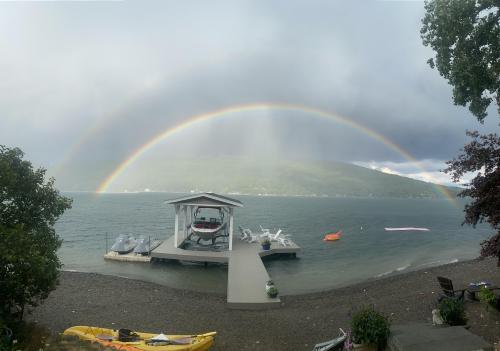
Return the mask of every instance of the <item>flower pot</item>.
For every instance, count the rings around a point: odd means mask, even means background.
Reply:
[[[276,298],[278,296],[278,292],[277,291],[273,293],[268,293],[268,296],[271,298]]]
[[[267,244],[262,244],[262,249],[265,250],[269,250],[271,246],[271,244],[269,243],[265,243]]]

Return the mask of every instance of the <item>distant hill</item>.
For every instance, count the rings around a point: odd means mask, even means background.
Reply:
[[[211,191],[223,193],[324,196],[396,197],[436,198],[444,196],[434,184],[395,175],[386,174],[379,171],[341,162],[321,162],[281,160],[277,161],[265,160],[257,160],[225,157],[219,158],[189,160],[183,159],[152,162],[125,173],[110,189],[117,191],[141,191],[148,188],[154,191],[182,192],[197,191]],[[71,178],[63,177],[61,188],[65,190],[93,190],[97,188],[97,184],[86,184],[83,179],[72,181],[73,186],[68,186],[68,182]],[[448,188],[451,192],[456,194],[458,188]],[[75,177],[82,172],[75,172]],[[78,184],[79,189],[73,185]]]

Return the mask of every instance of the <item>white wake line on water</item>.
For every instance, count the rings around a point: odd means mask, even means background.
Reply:
[[[417,270],[421,268],[432,266],[437,266],[441,264],[445,265],[446,264],[450,264],[459,262],[459,258],[454,258],[449,261],[443,261],[441,260],[429,262],[421,264],[415,266],[416,271]],[[401,272],[406,270],[412,266],[411,264],[407,264],[407,265],[402,266],[390,271],[389,271],[376,275],[375,278],[379,278],[387,276],[396,273]]]
[[[376,277],[378,278],[386,276],[391,274],[394,273],[403,271],[407,269],[412,265],[409,264],[404,266],[396,268],[396,269],[379,274],[374,277]]]

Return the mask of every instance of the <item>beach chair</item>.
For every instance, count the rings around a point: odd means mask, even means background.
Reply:
[[[336,338],[332,339],[328,341],[317,344],[314,346],[313,351],[340,351],[344,349],[344,342],[345,344],[347,338],[347,334],[340,328],[340,335]]]
[[[292,241],[290,239],[290,235],[283,235],[283,234],[279,236],[278,239],[277,238],[279,244],[284,247],[290,246],[292,245]]]
[[[269,233],[267,235],[270,240],[271,241],[273,242],[277,242],[282,232],[282,231],[280,228],[275,234]]]
[[[249,228],[244,228],[240,226],[239,227],[241,234],[240,238],[242,241],[246,241],[250,243],[257,242],[258,240],[257,235],[252,232]]]
[[[248,243],[253,243],[258,242],[258,236],[255,234],[249,229],[246,229],[244,230],[247,235],[248,236],[246,241],[250,242]]]
[[[259,226],[263,234],[265,234],[265,235],[270,233],[270,229],[266,228],[263,228],[260,224]]]
[[[245,233],[245,229],[241,226],[239,226],[240,234],[240,240],[246,241],[247,240],[247,236],[248,236],[246,232]]]
[[[443,292],[443,293],[438,299],[438,301],[441,301],[446,298],[450,298],[454,299],[461,300],[463,301],[464,297],[465,289],[456,290],[454,289],[452,280],[451,280],[447,278],[438,276],[437,279],[440,285]]]

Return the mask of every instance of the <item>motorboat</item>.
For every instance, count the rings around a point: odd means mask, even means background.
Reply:
[[[191,234],[189,235],[196,235],[198,238],[198,242],[201,240],[207,241],[212,240],[213,244],[216,238],[222,236],[226,236],[225,231],[227,224],[224,220],[224,212],[221,210],[218,211],[218,216],[210,217],[206,217],[201,215],[202,209],[208,209],[203,207],[198,207],[194,212],[194,219],[190,226]],[[213,208],[209,208],[209,209],[214,210]]]
[[[116,330],[90,326],[75,326],[65,330],[62,335],[71,335],[76,336],[80,339],[100,344],[106,348],[109,347],[117,350],[126,351],[203,351],[207,350],[213,345],[216,332],[212,332],[196,335],[166,335],[162,333],[158,334],[139,332],[135,332],[128,329],[120,329]]]
[[[202,220],[198,220],[191,224],[191,229],[193,233],[200,237],[204,240],[210,240],[216,234],[225,228],[226,223],[221,223],[216,220],[216,218],[210,218],[210,221]]]
[[[136,240],[137,244],[134,249],[133,252],[137,254],[143,255],[147,255],[153,250],[160,245],[162,241],[157,239],[153,239],[142,237],[141,237]]]
[[[131,236],[122,234],[117,238],[115,242],[111,247],[111,251],[117,252],[119,254],[125,254],[131,252],[137,245],[137,241],[132,237]]]

